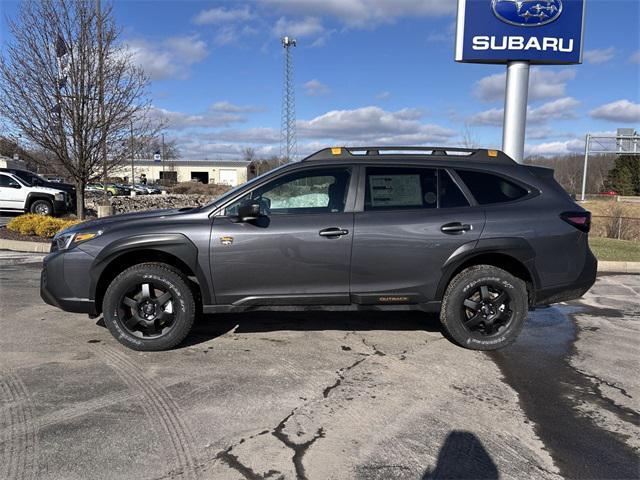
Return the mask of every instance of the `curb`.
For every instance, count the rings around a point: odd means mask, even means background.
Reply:
[[[640,262],[612,261],[598,261],[598,266],[597,271],[604,273],[627,273],[640,274]]]
[[[6,250],[22,252],[39,253],[50,253],[50,242],[36,242],[4,239],[0,239],[0,250]]]

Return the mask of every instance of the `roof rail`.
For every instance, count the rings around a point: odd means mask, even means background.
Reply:
[[[494,163],[513,163],[512,159],[502,152],[497,150],[462,148],[451,147],[413,146],[409,147],[387,146],[379,147],[335,147],[323,149],[306,157],[301,161],[318,160],[324,160],[347,159],[352,160],[363,159],[374,156],[378,157],[387,156],[413,156],[426,158],[431,156],[457,158],[463,157],[471,159],[475,161],[484,161]]]

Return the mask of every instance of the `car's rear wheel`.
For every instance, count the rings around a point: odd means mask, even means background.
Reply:
[[[143,263],[129,268],[118,275],[108,287],[104,297],[103,306],[104,321],[112,334],[119,342],[135,350],[152,351],[170,349],[182,342],[192,328],[195,314],[195,301],[186,279],[175,268],[159,263]]]
[[[453,278],[446,290],[442,304],[440,319],[447,336],[463,347],[478,350],[494,350],[502,348],[512,343],[523,328],[528,312],[528,296],[525,282],[506,271],[490,265],[479,265],[465,269]]]
[[[53,207],[52,203],[47,200],[39,199],[33,202],[30,207],[30,212],[36,214],[45,216],[53,214]]]

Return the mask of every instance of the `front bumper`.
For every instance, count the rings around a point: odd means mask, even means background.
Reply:
[[[65,272],[65,256],[68,252],[55,252],[44,258],[40,283],[40,294],[42,299],[48,304],[69,312],[80,313],[86,313],[93,316],[97,314],[94,301],[87,296],[80,286],[89,282],[80,282],[76,279],[75,283],[66,281]],[[77,249],[72,250],[77,255],[87,255],[83,252],[75,252]],[[79,260],[74,259],[74,263]]]
[[[583,269],[577,279],[570,283],[537,290],[535,296],[534,306],[538,307],[576,299],[581,297],[592,287],[595,282],[597,273],[597,260],[591,251],[587,248],[585,261]]]

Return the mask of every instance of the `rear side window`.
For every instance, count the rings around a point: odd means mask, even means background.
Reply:
[[[457,170],[458,174],[466,185],[478,203],[482,205],[489,204],[509,202],[523,197],[529,194],[527,190],[516,184],[499,176],[488,173],[475,171]]]
[[[365,199],[365,210],[414,209],[428,209],[443,208],[469,205],[463,194],[446,171],[434,168],[406,167],[367,167],[366,172]]]

